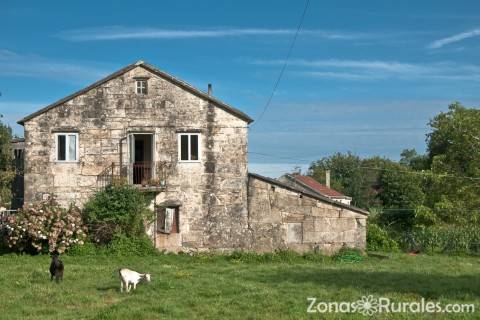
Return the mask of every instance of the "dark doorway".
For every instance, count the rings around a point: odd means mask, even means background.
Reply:
[[[152,178],[153,158],[153,134],[133,134],[134,142],[134,147],[133,180],[133,184],[140,184],[145,185]]]

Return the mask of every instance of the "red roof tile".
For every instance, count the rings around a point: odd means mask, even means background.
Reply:
[[[322,184],[321,184],[311,177],[297,174],[293,174],[292,176],[297,180],[306,185],[315,191],[319,193],[328,197],[345,197],[345,195],[341,194],[341,193]]]

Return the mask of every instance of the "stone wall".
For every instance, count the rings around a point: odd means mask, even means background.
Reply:
[[[155,149],[155,160],[168,162],[170,166],[166,190],[156,197],[156,202],[174,201],[180,204],[180,224],[182,232],[173,239],[165,239],[166,235],[151,233],[159,246],[168,243],[171,249],[185,247],[197,249],[208,248],[218,249],[244,247],[247,222],[247,122],[225,110],[214,106],[207,100],[142,67],[138,66],[25,122],[25,201],[29,202],[43,198],[47,194],[53,194],[63,206],[73,202],[81,206],[97,188],[96,182],[98,174],[113,162],[127,161],[129,157],[125,138],[130,133],[154,133]],[[79,158],[77,162],[69,163],[56,162],[55,143],[55,132],[73,132],[79,132]],[[201,161],[197,163],[182,163],[178,161],[178,133],[192,131],[201,133]],[[144,96],[135,94],[135,78],[148,78],[148,95]]]
[[[324,199],[296,191],[288,186],[276,181],[256,175],[249,175],[249,226],[252,237],[251,249],[256,251],[265,252],[272,251],[276,249],[292,249],[301,252],[315,250],[319,250],[329,254],[344,246],[365,249],[366,241],[366,220],[368,212],[327,199]]]

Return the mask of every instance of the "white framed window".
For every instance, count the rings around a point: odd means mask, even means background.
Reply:
[[[78,162],[78,133],[55,133],[56,147],[56,162]]]
[[[148,83],[146,79],[138,79],[140,80],[136,80],[136,92],[137,94],[141,94],[146,95],[148,92]]]
[[[200,134],[196,133],[179,133],[178,136],[178,156],[180,162],[200,162],[200,156],[201,152],[200,147]]]

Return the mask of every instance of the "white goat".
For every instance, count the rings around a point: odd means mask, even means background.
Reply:
[[[121,287],[120,288],[121,292],[123,292],[124,285],[127,293],[130,292],[131,284],[133,285],[133,290],[136,290],[136,285],[142,280],[149,282],[151,281],[151,275],[147,273],[139,273],[134,271],[127,268],[123,268],[119,269],[119,275],[121,283]]]

